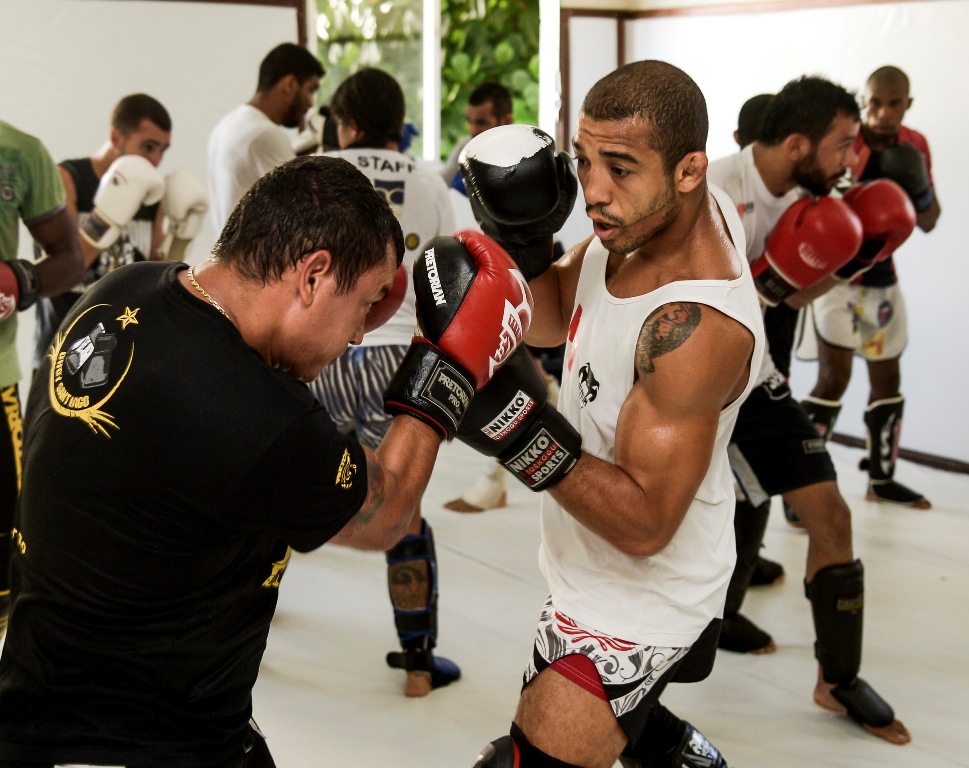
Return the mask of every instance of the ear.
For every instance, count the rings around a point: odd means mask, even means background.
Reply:
[[[705,152],[696,151],[687,154],[680,160],[675,169],[673,178],[676,189],[682,194],[687,194],[693,191],[701,184],[705,177],[708,164],[708,158]]]
[[[740,143],[740,137],[739,132],[740,131],[736,130],[733,132],[733,136],[735,140],[739,147]]]
[[[342,123],[341,127],[346,131],[347,142],[346,146],[350,146],[363,138],[363,132],[359,129],[355,120],[349,119]],[[346,148],[341,145],[341,149]]]
[[[116,128],[112,127],[109,132],[109,140],[111,145],[115,150],[119,150],[123,142],[124,138],[123,134]]]
[[[793,162],[798,162],[809,155],[812,150],[811,142],[805,135],[798,133],[792,133],[782,142],[787,158]]]
[[[296,270],[296,288],[301,301],[308,306],[324,297],[332,296],[336,289],[336,280],[332,269],[333,265],[332,257],[329,251],[321,249],[305,255],[298,264]]]

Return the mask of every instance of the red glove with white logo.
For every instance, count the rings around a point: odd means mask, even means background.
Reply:
[[[767,305],[775,306],[791,295],[814,284],[835,272],[855,255],[862,243],[862,225],[849,206],[840,200],[828,197],[817,198],[805,197],[796,201],[781,215],[767,241],[765,252],[751,264],[751,268],[758,294]]]
[[[386,410],[391,413],[407,413],[430,424],[446,439],[452,438],[477,389],[483,387],[523,340],[531,321],[532,296],[523,277],[506,252],[490,238],[478,232],[466,230],[449,237],[436,237],[427,243],[414,265],[414,282],[420,335],[416,337],[386,391],[384,398]]]

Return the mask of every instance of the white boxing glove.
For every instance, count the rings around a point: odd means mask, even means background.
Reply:
[[[160,249],[161,258],[169,260],[182,260],[189,242],[196,237],[202,225],[204,215],[208,208],[208,194],[205,186],[196,176],[186,169],[179,169],[166,176],[163,204],[168,221],[168,227]]]
[[[94,247],[103,250],[111,246],[118,238],[122,228],[132,220],[142,205],[153,205],[161,200],[165,188],[163,179],[151,162],[138,155],[123,155],[113,162],[102,178],[94,198],[94,209],[81,228],[81,236]]]

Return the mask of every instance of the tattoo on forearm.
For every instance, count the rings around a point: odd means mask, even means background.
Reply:
[[[363,504],[353,519],[353,527],[357,529],[370,523],[385,500],[386,491],[385,482],[385,472],[379,461],[369,460],[367,468],[367,476],[368,488],[367,495]]]
[[[701,317],[700,304],[679,302],[662,305],[645,320],[639,335],[636,352],[636,370],[641,376],[655,371],[654,362],[655,358],[674,350],[685,342],[699,324]]]

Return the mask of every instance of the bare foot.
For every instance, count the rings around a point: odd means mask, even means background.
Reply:
[[[759,648],[756,648],[746,652],[750,655],[765,655],[775,653],[777,650],[777,646],[775,642],[772,638],[767,644]]]
[[[872,734],[896,745],[903,745],[909,743],[912,737],[910,733],[901,721],[896,719],[888,725],[877,727],[862,723],[862,727]],[[822,707],[847,717],[848,715],[846,707],[833,697],[831,690],[836,686],[824,682],[820,675],[813,695],[815,703]]]
[[[432,678],[430,672],[416,671],[408,671],[405,690],[405,696],[410,697],[423,697],[429,694],[432,689]]]
[[[476,513],[485,511],[489,509],[503,508],[507,506],[507,498],[506,493],[502,493],[498,501],[494,506],[488,507],[479,507],[469,503],[462,498],[458,498],[444,503],[444,508],[453,511],[465,513]]]

